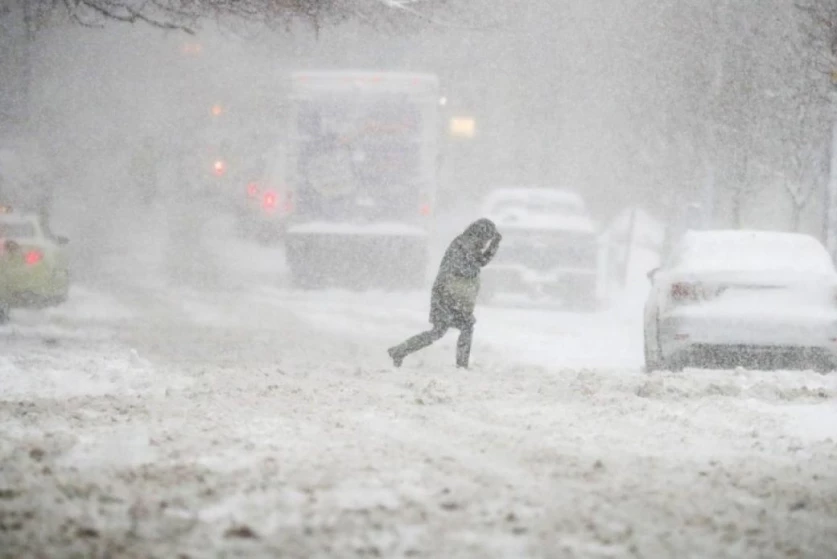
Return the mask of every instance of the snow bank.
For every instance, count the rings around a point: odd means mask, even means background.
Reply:
[[[0,506],[4,551],[13,556],[64,554],[96,556],[112,549],[151,555],[276,557],[384,556],[388,557],[705,556],[767,557],[778,554],[833,557],[837,476],[837,376],[803,371],[694,371],[646,375],[638,367],[637,327],[609,313],[586,315],[527,309],[503,309],[479,314],[473,370],[453,368],[453,337],[393,370],[384,347],[426,324],[426,294],[297,293],[266,286],[250,293],[214,291],[211,299],[187,288],[157,295],[151,308],[125,323],[90,324],[69,314],[62,319],[78,336],[47,344],[38,330],[0,338],[0,465]],[[111,338],[90,334],[91,327],[111,329]]]
[[[103,355],[103,347],[77,348],[70,352],[50,350],[51,346],[66,342],[50,342],[43,348],[30,343],[27,355],[0,357],[0,400],[11,401],[45,399],[60,400],[83,396],[101,396],[111,394],[129,395],[133,394],[160,393],[184,380],[171,377],[160,377],[149,363],[132,350],[118,347],[110,349]]]

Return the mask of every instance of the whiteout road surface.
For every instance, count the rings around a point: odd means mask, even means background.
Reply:
[[[692,371],[647,375],[641,371],[640,318],[634,305],[586,316],[535,309],[480,309],[472,371],[452,368],[455,332],[396,371],[387,362],[385,348],[426,326],[425,295],[287,292],[258,280],[250,289],[125,288],[77,287],[67,306],[42,313],[20,312],[0,333],[0,557],[836,557],[837,550],[837,376],[810,372]]]

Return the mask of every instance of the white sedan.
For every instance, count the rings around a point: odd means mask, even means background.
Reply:
[[[833,370],[837,361],[837,272],[825,248],[813,237],[801,234],[759,231],[692,231],[686,233],[661,267],[650,272],[652,287],[645,307],[644,328],[646,370],[680,369],[685,366],[712,367],[742,366],[759,368],[810,367],[823,371]]]

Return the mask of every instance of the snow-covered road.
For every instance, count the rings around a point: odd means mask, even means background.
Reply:
[[[231,277],[212,288],[81,285],[66,306],[42,313],[20,311],[0,335],[0,557],[816,557],[837,557],[837,376],[805,372],[705,371],[647,375],[641,371],[640,325],[634,304],[590,315],[521,308],[480,309],[472,371],[452,367],[455,334],[394,370],[387,361],[385,347],[426,326],[426,295],[290,292],[267,280],[268,270],[249,278]]]

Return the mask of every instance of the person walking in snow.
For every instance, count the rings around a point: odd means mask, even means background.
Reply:
[[[497,252],[502,237],[493,222],[483,218],[472,223],[451,242],[443,258],[431,292],[431,306],[429,319],[432,329],[414,336],[388,350],[395,366],[399,368],[406,356],[430,345],[443,337],[450,327],[460,330],[457,344],[456,367],[468,368],[475,318],[473,313],[480,286],[480,269],[487,265]]]

